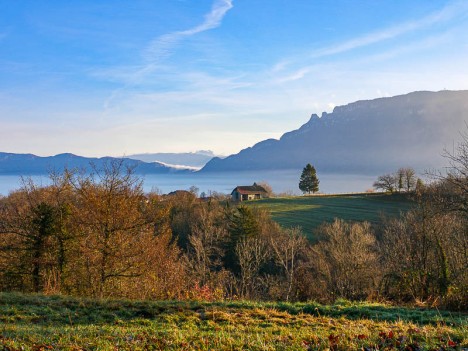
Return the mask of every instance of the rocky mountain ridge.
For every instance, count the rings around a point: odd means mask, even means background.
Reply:
[[[444,91],[436,92],[422,91],[392,97],[358,101],[342,106],[336,106],[332,113],[312,114],[310,120],[298,129],[284,134],[279,140],[269,139],[256,144],[224,159],[213,158],[202,170],[202,172],[215,172],[249,170],[301,169],[307,163],[313,163],[319,172],[368,174],[389,171],[402,166],[410,166],[420,171],[441,167],[447,162],[442,156],[444,149],[451,149],[456,144],[468,121],[468,91]]]

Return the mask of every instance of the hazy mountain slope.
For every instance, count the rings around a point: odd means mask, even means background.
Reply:
[[[223,159],[214,158],[203,168],[203,172],[214,171],[254,170],[265,169],[298,169],[303,167],[309,162],[315,165],[318,172],[338,172],[373,173],[391,170],[403,166],[411,166],[419,170],[440,167],[446,163],[442,156],[444,148],[451,149],[454,143],[460,139],[460,132],[467,128],[465,124],[468,120],[468,91],[442,91],[440,92],[416,92],[405,95],[356,102],[343,106],[336,107],[332,114],[323,113],[321,118],[314,114],[309,121],[297,130],[285,134],[278,140],[271,139],[263,141],[236,154]]]
[[[192,167],[202,167],[215,156],[212,151],[199,151],[192,153],[153,153],[135,154],[127,156],[132,159],[139,160],[146,162],[161,162],[166,164],[187,166]]]
[[[53,170],[57,171],[61,171],[65,168],[73,169],[74,168],[89,170],[91,169],[91,164],[95,165],[97,169],[101,169],[105,162],[109,162],[116,159],[111,157],[95,158],[90,158],[78,156],[68,153],[47,157],[42,157],[31,154],[0,153],[0,174],[25,175],[46,174]],[[159,163],[147,163],[137,160],[125,158],[124,161],[125,166],[135,167],[135,172],[140,174],[167,173],[174,170]]]

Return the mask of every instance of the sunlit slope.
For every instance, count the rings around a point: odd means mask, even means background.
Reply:
[[[420,172],[428,169],[444,167],[447,161],[441,156],[445,148],[451,148],[453,144],[460,140],[460,131],[465,130],[468,117],[468,91],[445,91],[435,92],[421,91],[392,97],[358,101],[342,106],[335,107],[332,113],[313,114],[309,121],[296,130],[284,134],[279,140],[273,139],[264,140],[254,145],[224,159],[214,158],[203,168],[203,172],[292,169],[300,170],[308,163],[313,164],[319,173],[360,174],[377,174],[401,167],[411,167]]]
[[[396,194],[392,195],[384,194],[352,194],[350,195],[312,196],[277,198],[265,199],[246,203],[250,206],[255,206],[270,211],[274,220],[286,227],[291,227],[300,226],[309,238],[314,238],[314,232],[319,225],[324,222],[330,222],[337,218],[352,221],[368,221],[374,224],[381,224],[384,218],[397,217],[411,208],[415,203],[405,194]]]

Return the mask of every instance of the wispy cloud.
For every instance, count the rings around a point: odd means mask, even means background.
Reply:
[[[387,60],[414,52],[424,50],[431,49],[441,45],[446,42],[452,38],[456,35],[459,34],[457,30],[449,30],[440,34],[434,35],[426,38],[415,40],[409,41],[403,45],[370,55],[358,60],[361,64],[382,61]]]
[[[174,50],[181,41],[187,38],[206,31],[219,27],[226,13],[233,7],[232,0],[216,0],[213,5],[211,11],[205,15],[203,22],[195,27],[180,31],[171,32],[160,36],[152,41],[144,51],[143,55],[145,62],[142,67],[133,74],[133,83],[141,82],[145,77],[155,71],[163,60],[171,56]]]
[[[272,73],[279,72],[286,68],[291,62],[288,60],[284,60],[277,63],[272,67],[271,71]]]
[[[311,57],[316,58],[338,54],[349,51],[395,38],[404,34],[434,25],[438,23],[447,21],[459,15],[468,14],[468,3],[465,1],[456,1],[446,6],[441,10],[418,20],[408,22],[379,31],[375,32],[359,37],[350,40],[342,43],[327,47],[321,48],[312,52]]]
[[[144,56],[148,62],[157,62],[171,55],[172,51],[177,44],[184,39],[193,35],[216,28],[221,24],[222,20],[228,11],[233,7],[232,0],[217,0],[213,5],[211,11],[207,14],[205,16],[203,23],[192,28],[165,34],[153,40],[145,51]]]
[[[156,38],[144,49],[142,54],[144,61],[141,65],[130,67],[116,67],[93,72],[93,75],[101,78],[105,78],[112,81],[121,81],[126,82],[124,86],[112,92],[111,96],[104,102],[104,107],[107,111],[115,98],[123,93],[131,87],[140,84],[150,75],[159,69],[162,69],[162,61],[170,56],[180,42],[187,38],[206,31],[216,28],[220,26],[225,15],[233,6],[233,0],[215,0],[212,6],[211,11],[204,16],[204,21],[200,24],[194,27],[187,29],[164,34]]]
[[[283,58],[270,68],[269,72],[272,84],[288,84],[297,81],[305,80],[307,76],[320,74],[319,69],[322,61],[317,59],[324,58],[328,59],[336,55],[336,60],[332,60],[338,65],[344,65],[351,67],[354,61],[354,67],[358,67],[365,63],[374,62],[388,59],[437,46],[453,37],[457,37],[455,28],[468,17],[468,2],[463,0],[456,0],[437,11],[424,17],[365,34],[343,42],[322,47],[296,57]],[[401,40],[373,53],[369,53],[354,60],[348,58],[342,62],[340,55],[358,49],[378,44],[405,36],[420,31],[424,33],[426,29],[431,31],[423,37],[419,36],[417,40]],[[430,30],[437,24],[445,28],[452,27],[446,30],[442,34],[436,35]]]
[[[308,67],[304,67],[285,76],[281,77],[275,81],[277,82],[275,83],[284,83],[286,82],[298,80],[303,78],[310,72],[310,68]]]

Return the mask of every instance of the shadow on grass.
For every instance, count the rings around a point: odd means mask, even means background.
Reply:
[[[343,300],[338,301],[332,305],[324,305],[316,303],[260,302],[246,301],[214,302],[182,301],[144,301],[122,300],[105,300],[78,298],[65,296],[47,296],[30,294],[8,293],[0,293],[0,323],[30,324],[47,325],[56,324],[73,325],[96,324],[113,324],[132,320],[153,319],[162,318],[168,315],[180,314],[184,315],[216,308],[228,312],[235,312],[240,310],[269,309],[286,312],[292,315],[303,314],[336,318],[359,319],[367,319],[392,322],[399,321],[410,322],[420,325],[448,325],[453,326],[468,325],[468,315],[464,313],[454,313],[430,309],[399,307],[381,304],[351,302]]]

